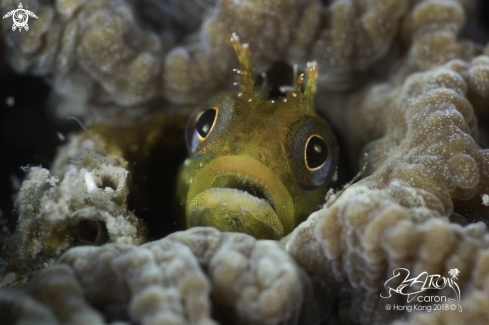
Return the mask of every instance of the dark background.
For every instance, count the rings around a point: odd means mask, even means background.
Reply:
[[[67,131],[57,127],[48,119],[45,104],[50,88],[41,78],[18,75],[10,69],[5,59],[3,39],[1,39],[0,52],[0,228],[2,232],[14,229],[15,223],[11,218],[15,213],[13,205],[13,198],[25,174],[20,167],[29,165],[49,168],[57,147],[61,142],[56,134],[57,130],[66,133]],[[15,98],[12,106],[7,105],[7,97]]]

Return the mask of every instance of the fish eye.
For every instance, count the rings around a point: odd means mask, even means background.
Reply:
[[[320,137],[316,135],[311,135],[308,139],[306,143],[305,150],[305,158],[306,166],[311,170],[316,170],[324,165],[328,157],[328,147],[325,141]]]
[[[211,109],[207,109],[204,113],[202,113],[198,119],[196,126],[196,130],[201,138],[202,138],[202,140],[206,138],[207,136],[211,131],[215,123],[217,113],[216,109],[212,108],[209,108]]]
[[[196,109],[189,119],[187,123],[185,134],[187,149],[191,155],[200,155],[198,147],[207,142],[207,146],[211,142],[214,135],[212,134],[221,125],[223,121],[217,121],[221,119],[219,105],[205,104]]]
[[[324,120],[318,116],[310,115],[305,115],[294,126],[294,132],[290,141],[290,145],[291,153],[294,158],[295,172],[301,187],[307,190],[312,190],[324,185],[333,177],[339,154],[336,139],[329,124]]]

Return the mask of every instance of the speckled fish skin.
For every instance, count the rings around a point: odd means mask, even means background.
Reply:
[[[338,148],[335,137],[328,123],[314,112],[314,97],[316,89],[317,75],[315,63],[310,63],[305,91],[301,91],[301,83],[304,77],[300,76],[295,89],[282,98],[267,99],[268,90],[254,88],[251,62],[246,44],[242,46],[234,35],[233,43],[244,70],[236,70],[243,78],[241,91],[229,92],[216,96],[200,106],[189,119],[186,134],[187,145],[190,155],[182,167],[179,176],[178,192],[181,205],[185,206],[186,226],[212,226],[222,231],[235,231],[247,233],[257,238],[278,239],[289,233],[324,201],[325,192],[335,170],[338,154]],[[324,140],[324,147],[315,149],[328,151],[323,163],[311,169],[308,160],[312,159],[305,148],[318,138]],[[210,116],[209,123],[205,125],[205,133],[201,129],[203,121]]]

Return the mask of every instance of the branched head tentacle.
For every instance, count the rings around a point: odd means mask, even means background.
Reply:
[[[317,90],[317,79],[318,81],[317,65],[316,61],[307,63],[307,82],[306,87],[304,93],[304,102],[306,106],[311,111],[315,111],[315,97]]]
[[[295,64],[293,66],[293,74],[292,85],[295,81],[296,83],[296,81],[298,77],[298,66],[299,65]]]
[[[243,91],[252,92],[254,85],[254,77],[251,60],[249,52],[249,48],[248,44],[241,44],[237,35],[233,32],[231,39],[231,41],[237,55],[239,61],[241,65],[242,69],[234,69],[232,70],[243,76],[243,81],[235,84],[236,85],[240,85]]]
[[[307,63],[306,71],[307,81],[304,92],[301,87],[305,77],[304,73],[298,76],[298,68],[296,63],[293,68],[294,82],[296,82],[295,87],[282,87],[281,91],[288,94],[281,102],[285,104],[290,103],[289,107],[295,107],[306,110],[315,111],[315,97],[317,89],[317,82],[318,78],[317,67],[317,63],[315,61]],[[243,76],[243,80],[233,84],[241,87],[238,97],[244,98],[249,102],[259,102],[266,97],[267,93],[266,87],[261,89],[255,89],[254,84],[255,75],[252,64],[248,44],[241,44],[237,35],[233,32],[231,40],[242,69],[232,69],[237,73]]]
[[[317,83],[318,77],[317,68],[317,64],[314,60],[313,62],[307,62],[306,73],[307,80],[304,92],[302,89],[302,84],[305,77],[303,73],[297,77],[297,65],[294,65],[294,83],[296,79],[296,83],[295,88],[291,87],[293,90],[287,94],[287,101],[291,103],[296,107],[315,112],[315,97],[317,89]]]
[[[255,89],[254,84],[255,75],[249,51],[249,47],[248,44],[241,44],[237,35],[233,32],[231,40],[241,66],[241,69],[232,69],[237,73],[243,76],[242,81],[236,82],[233,84],[241,86],[241,92],[239,93],[239,97],[246,97],[248,102],[258,102],[266,97],[267,90],[266,88],[260,89]]]
[[[297,77],[295,75],[294,81],[295,83],[295,79],[297,80],[295,88],[291,88],[294,89],[287,95],[288,101],[293,104],[294,107],[299,107],[301,106],[302,94],[302,83],[304,79],[304,74],[302,74]],[[297,71],[295,69],[294,74],[297,74]]]
[[[303,83],[304,78],[304,74],[302,74],[298,77],[296,85],[296,91],[297,93],[301,93],[302,81]]]

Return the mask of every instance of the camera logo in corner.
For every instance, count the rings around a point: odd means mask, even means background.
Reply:
[[[403,268],[397,268],[392,271],[394,276],[387,280],[384,285],[387,295],[380,294],[380,298],[390,298],[393,292],[406,296],[408,305],[414,300],[415,305],[399,306],[386,305],[386,309],[405,310],[409,312],[413,310],[423,310],[431,312],[431,306],[425,303],[433,303],[434,310],[458,310],[462,313],[462,308],[459,303],[460,301],[460,289],[456,281],[460,271],[456,268],[450,269],[448,273],[450,277],[443,277],[437,274],[430,275],[426,272],[422,272],[416,277],[410,278],[410,270]],[[455,299],[446,297],[445,295],[450,287],[453,291]],[[442,290],[442,294],[432,295],[434,290]],[[415,303],[421,303],[424,305],[418,305]],[[445,289],[448,285],[449,288]]]
[[[27,32],[29,30],[28,21],[28,17],[30,16],[37,19],[38,17],[32,12],[28,10],[24,9],[22,3],[19,3],[18,8],[19,9],[16,9],[12,10],[5,15],[4,14],[3,19],[7,18],[11,16],[12,16],[13,20],[12,30],[14,31],[18,28],[19,31],[21,31],[23,27]]]

